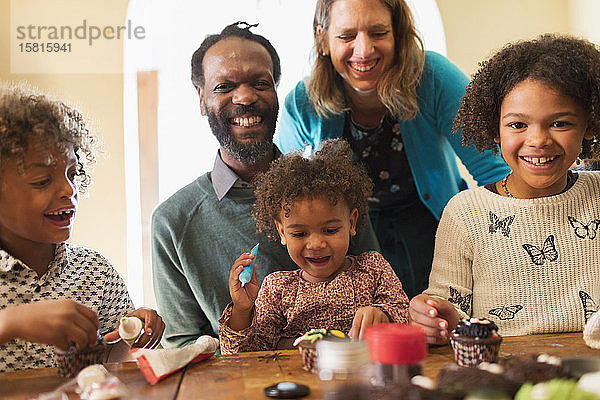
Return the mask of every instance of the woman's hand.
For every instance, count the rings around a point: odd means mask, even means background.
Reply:
[[[165,325],[162,319],[155,310],[148,308],[140,308],[126,315],[128,317],[134,316],[140,319],[144,322],[144,333],[133,343],[132,347],[137,348],[145,348],[154,349],[159,345],[165,328]],[[106,343],[112,344],[118,342],[120,339],[118,327],[115,330],[105,335],[104,339]]]
[[[431,297],[425,294],[421,294],[416,296],[411,300],[409,309],[410,323],[419,326],[424,329],[427,337],[427,342],[431,344],[443,344],[448,343],[451,331],[456,328],[459,318],[458,313],[452,304],[446,300]]]
[[[348,334],[348,336],[354,339],[363,339],[364,331],[367,327],[378,324],[390,322],[388,317],[383,311],[378,308],[370,306],[362,307],[358,309],[355,315],[352,326]]]
[[[233,304],[232,314],[230,320],[230,327],[234,330],[238,331],[250,326],[254,304],[258,294],[259,288],[258,279],[256,273],[256,263],[254,264],[250,281],[243,286],[239,279],[239,276],[245,266],[250,265],[255,256],[249,253],[243,253],[234,263],[230,271],[229,282],[229,289]]]
[[[99,322],[95,312],[82,304],[70,299],[60,299],[62,300],[42,301],[34,302],[17,306],[10,306],[0,311],[0,345],[17,338],[34,343],[51,345],[66,351],[74,343],[79,350],[95,344],[97,340]]]

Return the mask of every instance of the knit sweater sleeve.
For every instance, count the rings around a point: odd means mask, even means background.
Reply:
[[[230,354],[242,352],[274,350],[282,336],[286,320],[281,307],[282,303],[282,283],[286,280],[277,272],[269,275],[264,279],[255,302],[254,313],[252,323],[248,328],[238,331],[231,329],[229,323],[233,304],[229,304],[225,310],[220,320],[219,335],[222,354]]]
[[[434,256],[428,289],[424,293],[436,297],[451,301],[459,314],[463,318],[471,315],[473,284],[473,274],[472,270],[473,260],[473,242],[468,236],[467,230],[457,212],[460,206],[462,196],[456,196],[449,202],[442,214],[436,235]]]

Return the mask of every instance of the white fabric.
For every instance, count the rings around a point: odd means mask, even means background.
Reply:
[[[596,349],[600,349],[600,312],[594,313],[585,326],[583,333],[584,340],[587,345],[592,348]]]
[[[142,371],[149,383],[154,384],[165,377],[181,369],[191,362],[199,361],[211,357],[216,351],[220,340],[207,335],[203,335],[196,340],[195,343],[179,348],[159,349],[152,350],[139,348],[132,349],[130,352],[139,364]]]

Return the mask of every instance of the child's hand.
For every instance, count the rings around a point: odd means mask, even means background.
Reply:
[[[259,286],[258,279],[256,273],[256,263],[254,264],[250,281],[243,286],[239,280],[239,276],[242,271],[244,266],[250,265],[255,256],[249,253],[243,253],[234,263],[230,271],[229,282],[229,289],[233,304],[229,325],[232,329],[238,331],[246,328],[251,325],[252,317],[252,310],[258,294]]]
[[[362,339],[364,332],[365,328],[377,324],[390,322],[388,317],[381,309],[374,307],[369,306],[365,307],[362,307],[358,309],[355,315],[352,326],[348,334],[348,336],[354,339]]]
[[[239,311],[250,312],[258,295],[259,286],[256,274],[256,263],[254,264],[252,272],[251,280],[243,286],[239,279],[239,275],[243,271],[243,267],[250,265],[255,256],[249,253],[243,253],[234,263],[230,271],[229,282],[229,288],[231,297],[235,308]]]
[[[449,301],[431,297],[425,294],[416,295],[410,302],[409,313],[411,323],[422,327],[426,334],[428,343],[435,344],[444,344],[448,342],[450,338],[450,332],[458,325],[459,316],[455,308]]]
[[[16,338],[35,343],[51,345],[63,350],[68,350],[73,342],[79,350],[96,343],[99,323],[96,313],[84,305],[69,299],[60,300],[34,302],[17,306],[10,306],[0,311],[0,345]]]
[[[154,349],[159,345],[165,328],[165,325],[162,319],[155,310],[148,308],[140,308],[126,315],[128,317],[134,316],[140,319],[144,322],[144,333],[133,343],[132,347],[137,348],[145,348]],[[118,326],[116,329],[104,336],[104,342],[111,344],[120,341]]]

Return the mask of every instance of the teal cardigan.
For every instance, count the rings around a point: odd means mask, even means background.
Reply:
[[[480,154],[473,146],[462,146],[460,135],[451,134],[452,120],[456,113],[469,79],[453,64],[442,55],[427,51],[423,73],[417,89],[419,111],[415,118],[407,121],[400,121],[402,139],[409,163],[421,200],[438,220],[443,209],[450,198],[466,187],[466,183],[460,175],[456,160],[457,155],[479,185],[500,180],[510,172],[509,168],[499,156],[495,156],[489,151]],[[303,148],[310,145],[317,149],[322,140],[339,137],[343,134],[345,114],[338,114],[326,119],[319,118],[309,101],[304,81],[300,81],[286,97],[282,118],[275,141],[283,153]]]

